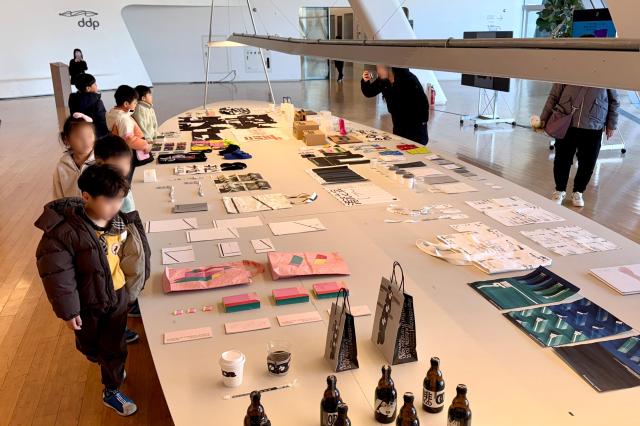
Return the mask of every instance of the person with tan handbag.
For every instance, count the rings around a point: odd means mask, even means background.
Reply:
[[[553,84],[539,121],[534,128],[545,132],[556,139],[555,145],[554,174],[556,188],[551,198],[560,205],[564,201],[571,168],[576,156],[578,163],[571,200],[574,207],[584,207],[583,194],[592,176],[600,151],[603,132],[609,140],[617,129],[619,100],[617,90],[558,84]]]

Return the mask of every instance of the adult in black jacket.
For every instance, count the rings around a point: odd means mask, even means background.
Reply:
[[[75,80],[78,75],[85,73],[88,69],[87,63],[84,60],[82,51],[76,47],[73,52],[73,57],[69,63],[69,71],[71,82],[71,84],[75,84]]]
[[[428,135],[427,124],[429,117],[429,107],[427,97],[420,82],[416,76],[407,69],[403,68],[389,68],[377,65],[378,78],[374,80],[368,71],[364,71],[361,83],[362,94],[367,97],[374,97],[381,93],[387,104],[388,110],[392,117],[394,134],[424,145],[428,144]]]
[[[77,76],[75,84],[78,91],[69,95],[69,105],[70,113],[80,112],[92,118],[95,127],[96,137],[100,138],[109,134],[106,122],[106,109],[101,99],[101,95],[98,91],[96,80],[91,74],[82,74]]]

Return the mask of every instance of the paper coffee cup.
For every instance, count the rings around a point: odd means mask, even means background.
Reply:
[[[245,355],[241,352],[234,350],[230,350],[221,354],[219,362],[223,378],[224,385],[228,387],[237,387],[242,384],[244,367],[246,359]]]

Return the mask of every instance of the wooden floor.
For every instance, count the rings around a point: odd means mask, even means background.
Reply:
[[[23,100],[0,101],[0,244],[0,421],[0,425],[48,424],[53,425],[117,425],[122,424],[163,425],[172,423],[153,365],[140,320],[129,320],[129,326],[141,334],[141,342],[131,346],[127,363],[128,379],[122,389],[135,399],[141,409],[135,416],[123,419],[103,407],[100,397],[101,387],[99,369],[87,361],[75,350],[73,336],[53,314],[36,271],[34,253],[41,234],[32,225],[50,196],[52,171],[62,151],[57,141],[54,102],[50,96]],[[450,102],[433,115],[430,128],[433,148],[454,153],[461,158],[542,194],[549,194],[553,189],[551,172],[552,160],[547,139],[520,127],[513,129],[508,126],[474,132],[472,127],[459,128],[459,114],[473,114],[477,105],[477,91],[450,82],[444,85]],[[640,146],[637,142],[640,127],[628,120],[622,120],[621,128],[630,150],[624,159],[615,151],[603,153],[592,185],[585,195],[587,206],[580,212],[640,243],[640,176],[637,172]],[[274,84],[276,97],[291,96],[296,104],[317,110],[330,108],[338,115],[388,130],[391,122],[381,101],[364,99],[359,93],[358,84],[348,80],[342,86],[324,81]],[[202,85],[160,85],[154,91],[160,121],[198,104],[201,100]],[[526,124],[530,114],[538,112],[548,86],[535,83],[516,83],[516,89],[501,107],[507,114],[512,108],[519,123]],[[210,92],[210,99],[267,99],[264,84],[215,85]],[[103,94],[108,108],[112,105],[112,93]],[[634,106],[624,105],[630,112]]]

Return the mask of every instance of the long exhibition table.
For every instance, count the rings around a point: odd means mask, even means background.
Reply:
[[[580,287],[582,295],[599,304],[635,328],[640,328],[639,296],[621,296],[588,274],[590,268],[637,263],[639,246],[591,220],[519,186],[467,164],[467,168],[503,188],[498,189],[457,177],[480,191],[454,195],[413,192],[363,164],[351,168],[399,198],[404,206],[418,207],[429,204],[448,203],[468,214],[469,220],[439,220],[410,224],[383,223],[394,216],[386,211],[387,205],[344,207],[304,171],[313,165],[298,154],[303,143],[293,140],[248,142],[241,145],[253,156],[244,172],[260,172],[276,192],[288,195],[317,192],[319,200],[309,205],[239,216],[260,216],[266,226],[239,229],[242,257],[220,259],[215,241],[192,243],[197,262],[178,266],[202,266],[242,258],[267,264],[266,254],[255,254],[249,240],[270,237],[278,251],[338,251],[350,266],[351,275],[344,278],[351,290],[351,306],[366,305],[374,312],[381,276],[389,276],[394,259],[402,263],[406,278],[406,291],[414,297],[419,361],[393,367],[392,375],[399,395],[413,391],[422,425],[446,426],[446,409],[455,395],[455,384],[466,383],[475,426],[511,426],[640,424],[635,410],[640,399],[640,388],[598,394],[549,349],[541,347],[507,320],[466,283],[494,278],[471,266],[455,266],[420,252],[414,244],[417,239],[435,240],[435,235],[452,233],[451,224],[480,221],[498,229],[553,259],[550,269]],[[330,301],[310,297],[310,303],[279,306],[270,301],[272,289],[302,285],[310,290],[313,283],[334,280],[331,276],[273,281],[268,271],[256,277],[252,285],[212,290],[163,294],[161,248],[188,245],[184,231],[148,234],[152,250],[152,275],[140,299],[145,331],[162,388],[176,425],[241,425],[250,398],[224,400],[224,396],[298,381],[294,388],[265,393],[261,399],[273,426],[319,425],[320,403],[328,375],[334,374],[323,358]],[[173,166],[151,164],[135,171],[133,191],[138,208],[144,221],[175,218],[167,189],[156,188],[167,184],[175,187],[176,203],[208,202],[210,211],[183,215],[197,217],[199,228],[212,228],[211,220],[238,217],[227,214],[210,176],[203,177],[204,197],[198,196],[197,186],[173,180]],[[374,315],[355,318],[360,368],[337,374],[337,384],[354,425],[374,425],[373,396],[385,360],[370,340]],[[616,243],[620,248],[609,252],[561,257],[522,236],[519,231],[574,224]],[[507,228],[463,202],[516,195],[565,218],[565,222]],[[422,382],[432,356],[439,356],[446,384],[445,411],[429,415],[421,409]],[[243,385],[237,389],[224,388],[217,359],[223,350],[237,349],[247,355]],[[267,342],[276,338],[292,342],[292,365],[289,374],[281,379],[269,376],[266,368]],[[327,227],[327,231],[273,237],[266,223],[317,217]],[[262,309],[235,313],[223,313],[221,297],[248,292],[259,293]],[[211,326],[214,338],[163,345],[164,332]],[[225,336],[224,323],[265,317],[271,321],[270,329]],[[324,321],[280,328],[275,316],[317,310]],[[230,101],[210,105],[213,110],[223,105],[268,110],[267,103]],[[143,183],[143,169],[156,168],[157,183]],[[177,116],[162,124],[161,131],[178,131]],[[174,309],[198,308],[198,313],[173,316]],[[223,160],[213,152],[208,161],[217,165]],[[215,305],[214,312],[201,312],[202,305]],[[423,155],[408,155],[410,160],[424,160]],[[190,140],[190,132],[181,133],[182,140]],[[464,163],[443,153],[444,158]],[[517,272],[500,276],[524,275]]]

